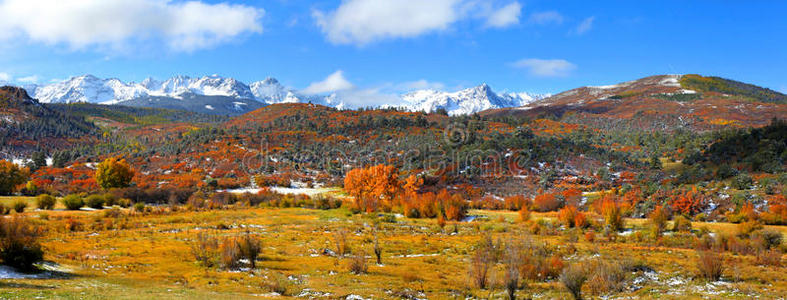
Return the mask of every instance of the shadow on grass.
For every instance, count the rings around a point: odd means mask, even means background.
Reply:
[[[4,282],[0,282],[0,289],[12,288],[33,289],[43,290],[46,289],[53,289],[58,288],[55,286],[41,285],[22,283]]]

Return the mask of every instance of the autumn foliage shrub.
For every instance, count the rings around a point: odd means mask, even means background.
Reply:
[[[553,211],[559,209],[563,205],[562,201],[554,194],[547,193],[549,194],[540,194],[535,197],[533,201],[533,205],[535,210],[542,212]]]
[[[504,199],[506,209],[513,211],[516,211],[521,210],[522,207],[526,207],[530,204],[529,203],[528,199],[523,195],[516,195],[512,196],[509,196],[505,198]]]
[[[576,206],[570,205],[566,206],[559,210],[558,215],[558,220],[562,223],[567,227],[572,228],[572,227],[583,228],[587,226],[587,219],[584,213],[580,212]]]
[[[96,209],[102,209],[104,205],[105,201],[104,197],[101,195],[91,195],[86,198],[85,197],[85,202],[88,207]]]
[[[697,190],[695,185],[691,190],[685,191],[673,197],[670,201],[670,207],[676,212],[684,215],[691,216],[702,211],[706,207],[707,203],[707,199],[705,195],[701,192]]]
[[[256,261],[259,255],[262,251],[262,243],[259,237],[256,236],[247,231],[244,235],[236,239],[236,242],[240,251],[241,256],[248,261],[252,269],[256,268]]]
[[[674,218],[673,223],[672,231],[677,232],[690,232],[692,229],[692,224],[690,220],[683,216],[678,216]]]
[[[0,219],[0,259],[2,259],[3,264],[23,270],[32,270],[35,262],[42,260],[43,256],[43,251],[38,239],[41,234],[42,229],[33,225],[28,221],[21,217],[15,217],[11,218],[4,218]]]
[[[53,208],[55,208],[54,207],[56,203],[56,198],[50,195],[46,194],[40,194],[36,199],[36,206],[40,209],[45,210],[49,210]]]
[[[653,227],[654,232],[657,237],[662,235],[660,234],[666,229],[667,223],[671,217],[671,213],[669,208],[659,205],[658,204],[648,216],[650,225]]]
[[[13,205],[13,209],[18,213],[22,213],[27,207],[27,202],[26,202],[23,200],[17,200]]]
[[[696,261],[697,268],[699,277],[711,281],[718,281],[723,273],[724,267],[724,262],[723,258],[720,254],[713,250],[701,250],[697,252],[698,255]]]
[[[219,242],[216,238],[211,236],[204,232],[200,232],[197,236],[195,241],[191,245],[191,251],[196,260],[205,267],[212,267],[218,265],[218,259],[217,254],[219,246]]]
[[[619,231],[623,229],[624,225],[623,213],[623,209],[621,205],[611,197],[604,197],[601,201],[599,212],[603,217],[606,225],[610,230],[615,231]]]
[[[574,299],[578,300],[582,299],[581,291],[583,285],[587,280],[587,275],[585,270],[585,266],[576,263],[570,265],[563,270],[560,275],[559,280],[563,285],[570,293]]]
[[[348,264],[348,268],[351,273],[356,274],[363,274],[367,273],[368,269],[366,255],[364,251],[360,251],[360,252],[354,255],[349,259]]]
[[[62,200],[63,205],[69,210],[78,210],[84,206],[85,204],[83,199],[80,195],[74,194],[70,195],[66,195]]]

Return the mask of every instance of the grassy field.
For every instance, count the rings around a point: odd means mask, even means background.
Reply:
[[[58,270],[41,279],[4,279],[0,285],[0,299],[61,298],[72,299],[130,299],[147,298],[232,299],[289,297],[339,299],[358,296],[365,299],[396,298],[452,299],[457,298],[505,298],[504,290],[499,283],[503,276],[502,265],[494,265],[489,275],[492,288],[482,290],[471,285],[468,274],[470,259],[481,237],[487,234],[503,244],[523,239],[545,244],[566,264],[589,259],[603,259],[611,261],[631,261],[652,271],[639,270],[627,273],[623,290],[604,295],[585,291],[588,297],[612,296],[616,298],[673,299],[724,298],[742,299],[787,297],[787,275],[783,267],[756,265],[753,256],[725,254],[726,267],[722,281],[709,282],[696,278],[695,250],[634,241],[632,233],[604,239],[599,233],[592,243],[582,232],[555,227],[535,235],[529,230],[536,224],[547,224],[554,219],[556,213],[534,214],[528,223],[518,222],[518,213],[497,211],[470,211],[479,218],[472,222],[449,223],[442,229],[432,220],[353,215],[344,209],[326,210],[233,207],[229,209],[206,211],[172,211],[162,208],[143,213],[124,210],[116,214],[105,211],[36,211],[31,207],[25,214],[47,229],[42,240],[50,268]],[[193,242],[200,232],[220,237],[241,235],[247,232],[261,236],[263,249],[255,270],[246,269],[231,271],[208,268],[197,263],[192,253]],[[571,297],[558,280],[552,279],[526,282],[517,294],[519,298],[564,299]],[[366,253],[369,272],[363,274],[350,273],[348,265],[352,259],[324,255],[337,249],[337,232],[347,232],[347,244],[353,253]],[[734,224],[694,223],[695,228],[705,226],[713,232],[735,231]],[[382,265],[375,264],[373,248],[375,234],[379,239],[382,250]],[[627,220],[628,228],[640,229],[644,226],[643,220]]]

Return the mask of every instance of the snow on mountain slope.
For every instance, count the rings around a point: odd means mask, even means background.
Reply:
[[[181,95],[187,93],[209,96],[224,96],[247,99],[255,99],[248,86],[232,78],[226,78],[214,75],[197,78],[193,78],[185,76],[177,76],[162,82],[149,78],[140,83],[125,83],[117,79],[101,79],[91,75],[82,75],[84,76],[73,77],[63,82],[40,86],[27,86],[36,99],[44,103],[66,103],[83,102],[111,104],[147,96],[161,96],[177,98]]]
[[[62,82],[46,85],[30,85],[24,86],[33,97],[44,103],[65,103],[84,102],[110,104],[116,104],[136,99],[151,97],[163,97],[186,101],[194,98],[187,95],[228,97],[246,100],[255,100],[266,104],[308,102],[344,109],[353,108],[346,104],[352,102],[354,95],[350,93],[335,93],[324,95],[306,95],[284,86],[273,77],[247,85],[234,79],[214,75],[197,78],[185,76],[176,76],[163,81],[148,78],[139,83],[125,83],[117,79],[101,79],[91,75],[76,76]],[[445,109],[452,115],[470,114],[487,109],[522,106],[549,96],[524,93],[495,93],[486,83],[477,87],[453,92],[447,92],[432,90],[418,90],[399,96],[391,96],[393,102],[383,107],[397,107],[412,111],[420,111],[433,112],[439,109]]]
[[[433,112],[439,109],[444,109],[451,115],[457,115],[470,114],[488,109],[521,106],[534,102],[549,96],[545,95],[522,93],[506,93],[496,94],[487,84],[483,84],[476,87],[462,90],[455,92],[444,92],[433,90],[421,90],[409,93],[401,96],[405,103],[403,106],[412,111],[420,111]]]
[[[250,90],[256,99],[267,104],[284,103],[293,103],[301,101],[299,96],[293,91],[286,88],[282,85],[274,78],[269,77],[264,80],[251,83],[250,86]]]

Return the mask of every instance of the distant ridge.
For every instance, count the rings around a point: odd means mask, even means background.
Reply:
[[[57,83],[42,85],[24,85],[32,97],[37,99],[42,103],[74,103],[121,104],[125,105],[185,109],[204,113],[223,114],[238,114],[263,105],[282,103],[314,103],[342,109],[353,108],[349,103],[357,103],[351,94],[347,95],[334,93],[322,95],[310,95],[285,87],[276,79],[271,77],[247,84],[234,79],[215,75],[199,77],[177,76],[161,81],[149,78],[138,83],[132,82],[126,83],[114,78],[104,79],[91,75],[82,75]],[[550,95],[523,93],[495,93],[486,83],[478,86],[454,92],[431,90],[417,90],[392,98],[391,103],[382,103],[380,107],[396,107],[411,111],[420,111],[433,112],[444,109],[451,115],[459,115],[476,113],[488,109],[521,106],[541,99]],[[241,102],[243,107],[232,108],[232,102]],[[227,107],[230,109],[210,109],[205,107]],[[198,103],[182,103],[196,99]],[[211,100],[218,101],[210,104]]]

